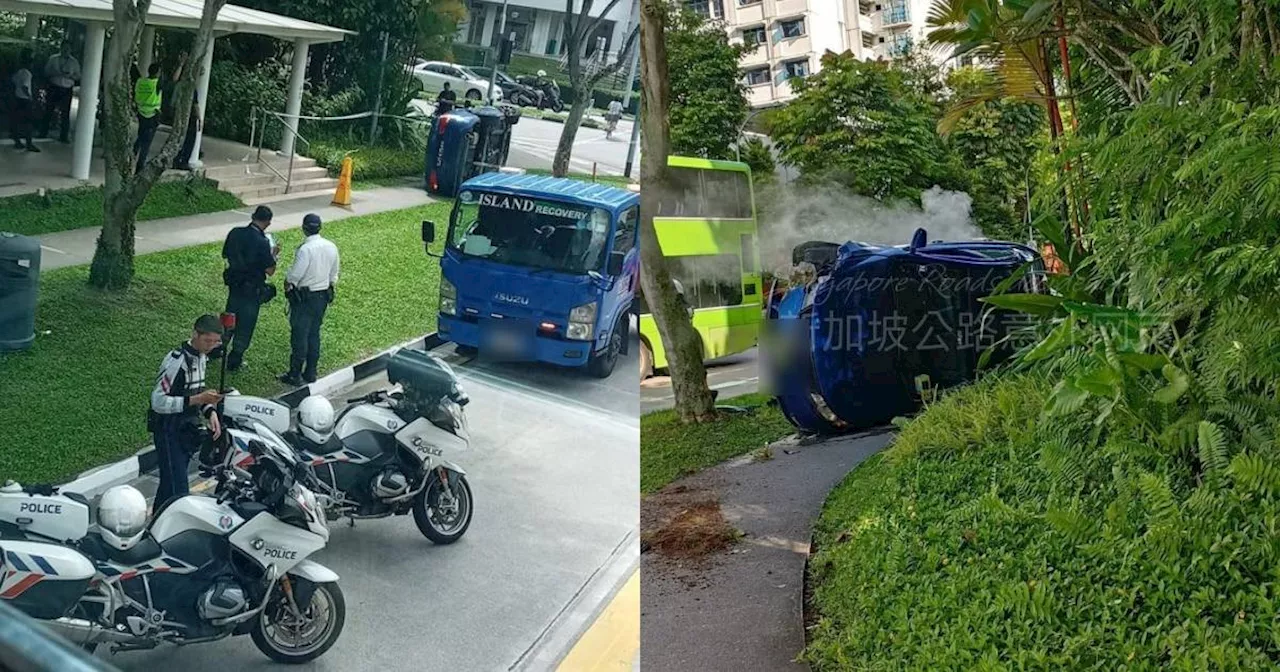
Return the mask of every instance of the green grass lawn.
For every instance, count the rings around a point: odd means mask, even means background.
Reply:
[[[763,394],[750,394],[718,401],[720,405],[757,406],[751,412],[744,414],[726,414],[716,422],[693,425],[682,424],[673,410],[657,411],[641,416],[641,492],[645,494],[656,491],[674,480],[767,445],[792,433],[794,429],[778,409],[763,405],[770,398]]]
[[[42,274],[37,321],[38,338],[29,352],[0,355],[0,479],[27,482],[60,480],[97,465],[128,456],[151,441],[143,421],[158,368],[165,354],[188,338],[195,318],[203,313],[220,313],[225,307],[220,242],[138,257],[136,279],[128,292],[108,295],[87,287],[88,266],[61,269]],[[322,330],[321,374],[435,329],[439,261],[425,255],[419,238],[422,219],[446,220],[449,202],[343,220],[326,225],[323,233],[337,244],[342,253],[342,273],[336,301],[330,308]],[[269,396],[285,389],[274,378],[288,367],[289,337],[282,296],[264,307],[243,372],[228,375],[228,383],[246,393]],[[300,230],[277,233],[283,249],[276,287],[301,240]],[[216,384],[216,368],[211,367],[211,383]]]
[[[32,236],[92,226],[100,226],[103,218],[103,191],[101,187],[82,187],[73,189],[50,191],[44,197],[32,194],[0,198],[0,210],[5,216],[0,221],[0,230]],[[157,182],[138,212],[138,220],[143,221],[223,211],[243,206],[234,195],[218,190],[212,181],[200,179]]]

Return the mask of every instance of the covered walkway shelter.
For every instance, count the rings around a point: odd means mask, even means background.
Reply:
[[[87,29],[83,53],[79,55],[81,76],[69,174],[72,179],[82,181],[90,179],[98,101],[101,88],[106,36],[114,20],[113,0],[0,0],[0,11],[27,15],[28,37],[34,37],[39,17],[62,18],[83,23]],[[302,99],[309,45],[341,41],[350,31],[227,4],[221,11],[215,24],[214,38],[240,33],[263,35],[293,42],[293,53],[285,117],[289,123],[283,137],[280,155],[290,155],[294,152],[295,135]],[[177,30],[195,32],[199,27],[204,6],[201,0],[153,0],[140,41],[137,58],[139,70],[145,72],[153,57],[156,30]],[[200,116],[202,120],[206,107],[215,43],[211,40],[209,48],[202,56],[203,70],[197,84]],[[198,168],[203,138],[203,124],[196,136],[192,165]]]

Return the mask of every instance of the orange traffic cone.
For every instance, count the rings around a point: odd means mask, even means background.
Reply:
[[[343,159],[342,166],[339,178],[339,183],[332,204],[342,206],[351,206],[351,182],[353,170],[353,162],[352,158],[348,156]]]

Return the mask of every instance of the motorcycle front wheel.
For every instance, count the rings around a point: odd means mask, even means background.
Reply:
[[[266,655],[277,662],[289,664],[299,664],[309,662],[323,655],[337,640],[343,629],[345,621],[345,599],[337,583],[322,583],[317,585],[310,603],[301,615],[294,613],[278,592],[275,602],[260,614],[251,633],[255,645]]]
[[[414,499],[413,516],[416,524],[422,534],[435,544],[446,545],[454,543],[464,535],[470,524],[473,510],[471,490],[465,476],[459,476],[457,487],[453,489],[451,501],[446,499],[438,479],[432,476],[432,481],[425,490]]]

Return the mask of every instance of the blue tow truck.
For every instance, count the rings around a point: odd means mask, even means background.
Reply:
[[[510,361],[539,361],[569,367],[585,367],[595,377],[611,376],[620,355],[628,352],[629,310],[638,285],[639,194],[625,189],[576,180],[491,171],[462,183],[450,219],[441,260],[438,330],[443,340],[455,343],[460,351],[481,353]],[[436,240],[435,222],[422,222],[422,239],[428,246]]]

